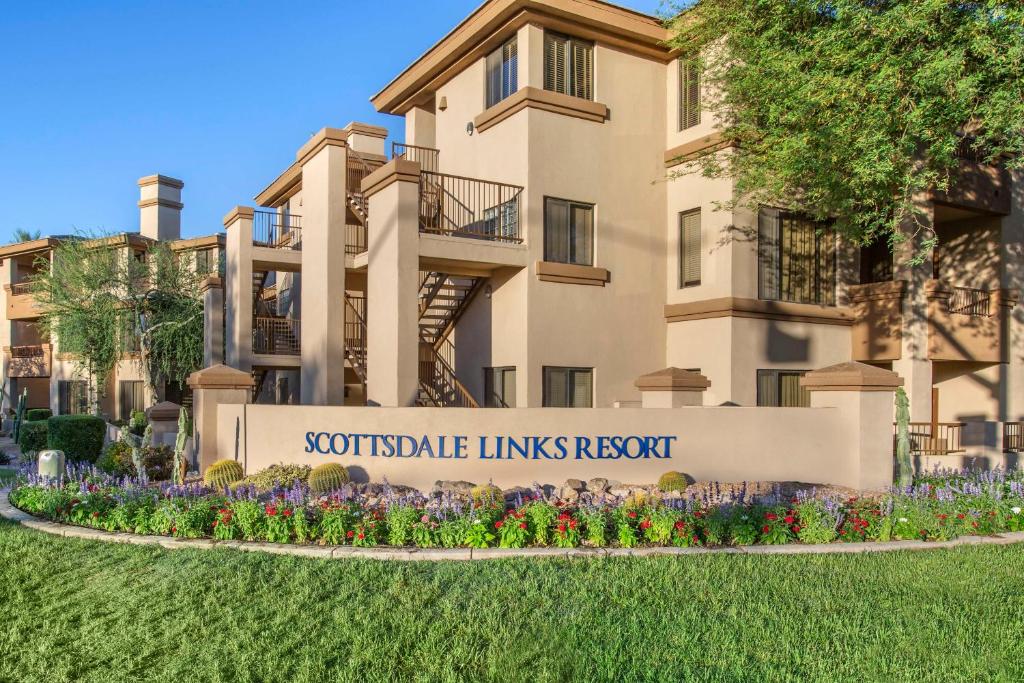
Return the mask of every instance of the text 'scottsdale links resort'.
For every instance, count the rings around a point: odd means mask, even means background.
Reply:
[[[489,0],[370,98],[377,111],[404,118],[404,141],[390,142],[386,129],[357,122],[320,128],[255,196],[251,206],[226,206],[223,230],[202,238],[181,239],[182,181],[159,174],[140,178],[139,230],[105,238],[120,257],[141,261],[160,243],[203,273],[204,369],[148,392],[130,343],[99,393],[100,410],[111,423],[150,408],[154,422],[175,403],[194,415],[190,469],[203,472],[218,460],[236,460],[247,475],[277,463],[341,463],[355,481],[388,482],[429,490],[438,480],[517,486],[594,479],[649,483],[671,470],[700,481],[794,481],[878,491],[893,483],[896,391],[902,387],[909,401],[909,444],[915,467],[1013,467],[1024,441],[1024,333],[1018,299],[1024,276],[1024,206],[1017,172],[976,152],[965,135],[957,177],[948,190],[923,192],[914,201],[937,245],[923,260],[917,222],[894,251],[883,241],[861,248],[839,238],[835,226],[777,206],[752,207],[738,200],[733,182],[680,171],[698,155],[733,153],[702,103],[708,92],[695,63],[668,46],[671,31],[658,19],[595,0]],[[56,415],[92,412],[90,386],[56,332],[41,329],[31,282],[67,237],[55,236],[3,246],[5,413],[25,394],[28,408],[48,408]]]

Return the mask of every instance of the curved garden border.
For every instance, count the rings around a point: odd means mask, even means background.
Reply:
[[[544,558],[558,557],[575,558],[594,558],[635,556],[725,554],[764,555],[819,554],[842,554],[907,550],[930,550],[972,545],[1009,545],[1024,542],[1024,532],[1010,532],[994,536],[963,536],[950,541],[899,541],[802,545],[798,544],[712,548],[694,547],[585,548],[457,549],[331,546],[299,545],[241,541],[219,541],[212,539],[190,539],[111,532],[41,520],[14,507],[9,500],[9,488],[0,491],[0,517],[38,531],[64,537],[140,545],[157,545],[170,549],[196,549],[229,548],[244,551],[329,559],[347,559],[352,558],[407,561],[465,561],[521,557]]]

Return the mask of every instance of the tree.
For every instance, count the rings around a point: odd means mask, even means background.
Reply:
[[[40,315],[42,330],[56,337],[59,350],[72,353],[79,370],[89,381],[91,401],[95,412],[100,412],[98,402],[117,363],[125,353],[135,352],[150,395],[156,401],[158,387],[168,381],[183,382],[189,373],[201,367],[203,354],[203,306],[199,285],[205,275],[196,271],[190,259],[178,259],[167,244],[154,244],[146,252],[134,253],[121,236],[83,236],[61,242],[52,252],[52,263],[42,263],[32,285]]]
[[[27,242],[40,239],[42,233],[38,230],[30,231],[20,228],[15,230],[14,236],[16,242]]]
[[[740,204],[785,206],[819,219],[837,218],[840,234],[857,244],[867,244],[882,238],[892,243],[905,240],[904,225],[921,234],[925,252],[935,244],[934,235],[915,213],[914,199],[929,189],[946,190],[955,178],[959,152],[966,147],[989,162],[1020,168],[1024,143],[1024,7],[1017,1],[954,2],[950,0],[703,0],[671,20],[681,58],[696,61],[704,82],[704,115],[717,118],[723,145],[733,148],[729,155],[706,149],[683,170],[734,179]]]

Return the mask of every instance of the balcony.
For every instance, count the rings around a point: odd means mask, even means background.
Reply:
[[[1017,303],[1016,299],[1008,290],[952,287],[933,279],[925,286],[928,302],[928,359],[939,361],[967,361],[997,363],[1008,361],[1007,333],[1011,309]]]
[[[910,422],[909,426],[910,448],[912,456],[947,455],[962,453],[966,450],[962,445],[962,433],[965,425],[961,422],[950,423],[934,422]],[[896,441],[898,437],[898,425],[894,425],[894,451]]]
[[[428,171],[421,171],[419,183],[419,220],[420,232],[424,233],[518,244],[523,242],[520,231],[520,197],[523,187]]]
[[[850,288],[851,301],[855,316],[855,322],[852,328],[852,356],[854,360],[865,362],[885,362],[901,359],[903,318],[902,307],[907,283],[903,280],[892,281],[859,285]]]
[[[34,296],[31,292],[31,284],[27,282],[20,282],[13,285],[3,285],[7,295],[7,302],[6,311],[8,320],[22,320],[38,318],[40,314],[38,310]]]
[[[52,348],[50,344],[4,347],[5,357],[8,363],[7,376],[13,378],[49,377],[51,373],[51,364]]]
[[[253,246],[263,248],[292,250],[301,251],[301,217],[293,214],[283,214],[275,211],[255,210],[253,218]]]
[[[1007,215],[1011,212],[1011,182],[1009,172],[1004,168],[986,163],[984,153],[972,146],[970,138],[964,138],[958,151],[959,169],[946,192],[933,191],[932,197],[935,202],[954,207],[988,214]]]
[[[279,317],[253,317],[253,346],[252,350],[254,354],[288,356],[301,356],[301,327],[300,320],[296,319]]]

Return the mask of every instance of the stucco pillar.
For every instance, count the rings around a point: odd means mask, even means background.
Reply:
[[[194,372],[189,376],[188,385],[193,389],[193,449],[198,461],[195,465],[201,474],[206,468],[218,459],[217,446],[218,414],[217,409],[219,404],[245,404],[251,402],[254,381],[250,374],[219,364]]]
[[[204,327],[204,348],[203,367],[224,363],[224,291],[222,278],[215,276],[210,276],[202,283]]]
[[[704,394],[711,385],[710,381],[702,374],[674,367],[670,367],[659,371],[641,376],[634,384],[641,392],[641,404],[643,408],[677,408],[691,406],[702,406]]]
[[[420,167],[418,163],[396,158],[363,180],[362,193],[368,198],[371,221],[368,233],[367,310],[367,397],[369,405],[404,406],[413,404],[418,391],[418,333],[419,241],[418,224]]]
[[[301,402],[307,405],[342,405],[344,401],[344,380],[345,360],[342,336],[344,329],[346,185],[346,131],[325,127],[300,152],[299,162],[302,168],[302,286],[301,309]]]
[[[228,365],[247,372],[252,370],[253,287],[252,280],[253,219],[254,211],[251,207],[238,206],[225,216],[224,223],[227,234],[226,243],[226,268],[225,272],[226,286],[225,317],[227,337],[225,341],[225,360]]]
[[[152,427],[153,445],[159,445],[163,444],[173,446],[177,430],[177,424],[182,407],[176,403],[165,401],[151,406],[147,411],[147,416]]]
[[[811,408],[836,408],[839,412],[839,430],[825,447],[845,451],[846,466],[842,472],[837,472],[834,481],[861,490],[875,490],[888,488],[893,483],[893,441],[894,393],[904,380],[891,371],[857,362],[845,362],[808,373],[801,380],[801,386],[811,392]]]
[[[894,263],[894,279],[907,281],[906,292],[902,302],[902,322],[901,357],[893,362],[893,370],[906,381],[906,390],[910,403],[911,419],[917,421],[929,421],[931,416],[933,379],[931,362],[928,358],[929,339],[928,334],[929,286],[932,280],[934,271],[931,253],[926,254],[922,263],[913,264],[911,259],[921,251],[925,239],[931,235],[934,228],[934,207],[931,202],[922,199],[914,206],[919,215],[907,220],[902,230],[906,238],[899,246]]]

